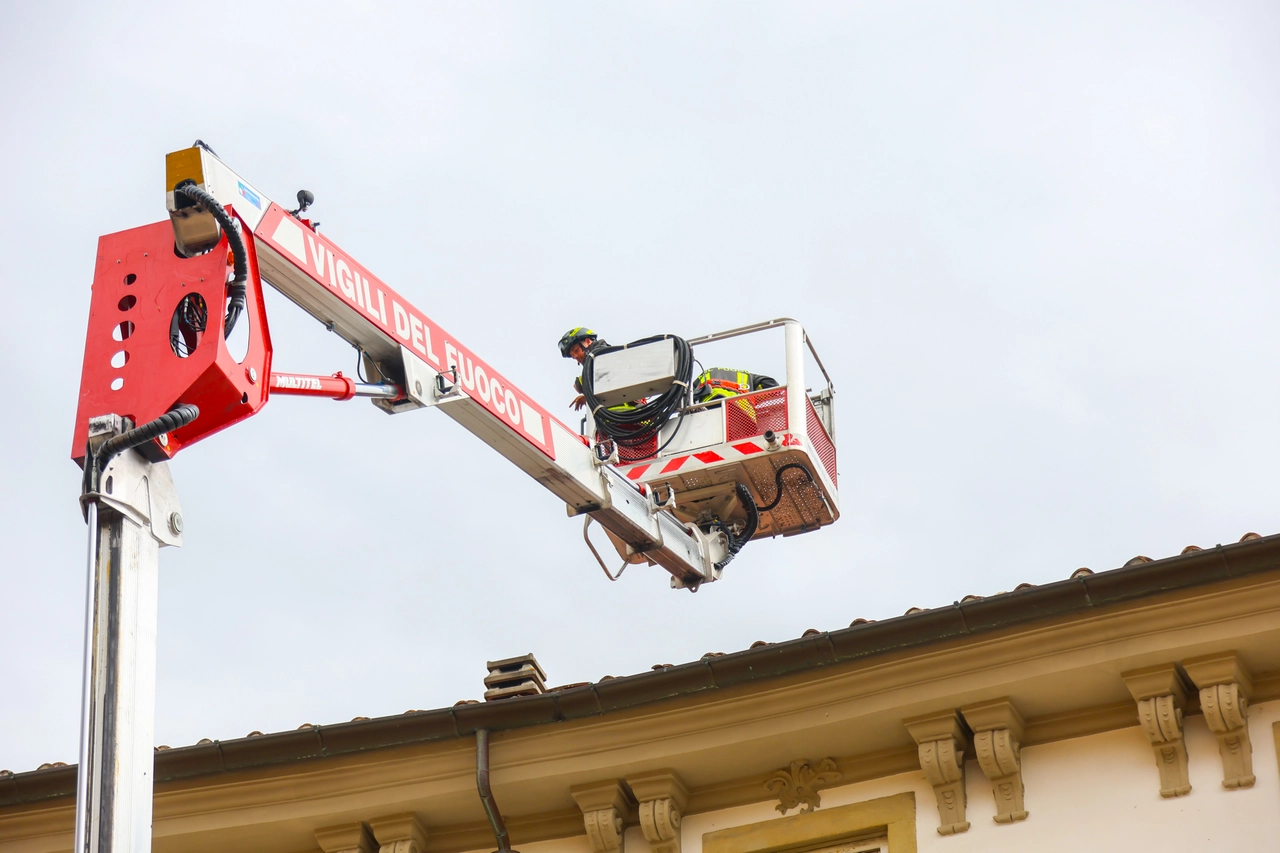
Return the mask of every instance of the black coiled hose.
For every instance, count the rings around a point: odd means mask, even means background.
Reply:
[[[772,510],[778,505],[785,491],[782,482],[782,473],[790,469],[798,469],[804,473],[809,483],[813,483],[813,476],[803,464],[792,462],[780,466],[775,472],[775,496],[773,500],[765,506],[759,508],[760,511],[765,512]]]
[[[806,477],[810,485],[814,483],[813,476],[803,464],[793,462],[781,466],[775,470],[775,498],[765,506],[758,506],[748,488],[742,483],[736,484],[735,491],[748,516],[747,524],[741,534],[734,535],[728,527],[717,520],[714,525],[726,534],[729,545],[729,554],[715,565],[717,569],[722,569],[730,563],[745,544],[752,539],[758,527],[760,513],[770,511],[778,505],[786,491],[782,481],[782,474],[786,471],[792,469],[800,470]]]
[[[746,485],[740,483],[735,486],[735,492],[738,497],[748,516],[746,526],[740,534],[736,535],[725,525],[717,520],[716,525],[727,536],[729,554],[722,560],[715,564],[716,570],[721,570],[731,562],[742,548],[753,538],[758,527],[759,519],[759,511],[750,491]]]
[[[622,447],[639,447],[654,437],[669,418],[684,406],[693,373],[693,350],[685,339],[672,335],[658,335],[629,343],[625,346],[593,347],[588,351],[581,378],[583,393],[593,417],[598,431]],[[637,406],[624,408],[608,408],[595,397],[593,386],[593,360],[599,355],[658,342],[669,339],[674,343],[676,358],[676,380],[666,392]]]
[[[248,275],[247,252],[243,237],[226,211],[213,195],[202,189],[192,181],[185,181],[175,187],[173,192],[183,194],[196,205],[213,216],[227,236],[233,254],[234,276],[227,290],[229,301],[223,327],[224,338],[229,336],[245,306]]]
[[[141,445],[162,435],[192,423],[199,415],[199,408],[193,404],[182,404],[148,423],[113,437],[102,444],[86,466],[84,492],[89,493],[98,492],[98,482],[101,472],[114,457],[124,451]]]

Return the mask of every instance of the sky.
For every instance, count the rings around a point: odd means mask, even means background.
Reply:
[[[286,203],[305,186],[326,235],[569,424],[574,368],[554,348],[564,329],[587,324],[616,344],[664,332],[691,337],[783,315],[802,321],[835,382],[841,519],[804,536],[751,543],[718,581],[695,594],[671,590],[661,569],[631,568],[617,584],[605,580],[560,501],[446,416],[428,409],[389,417],[367,403],[277,397],[257,416],[182,452],[171,464],[185,519],[185,547],[161,551],[156,740],[172,746],[444,706],[482,696],[486,661],[534,652],[553,685],[625,674],[930,606],[1181,551],[1279,531],[1280,335],[1280,7],[1267,2],[1098,2],[248,3],[229,0],[214,7],[167,3],[7,3],[0,6],[1,288],[8,306],[0,362],[13,367],[0,427],[0,769],[77,760],[86,533],[78,504],[80,472],[69,456],[98,236],[164,219],[164,155],[202,139],[267,195]],[[350,373],[354,351],[273,291],[267,305],[278,370]],[[766,340],[751,368],[779,357]]]

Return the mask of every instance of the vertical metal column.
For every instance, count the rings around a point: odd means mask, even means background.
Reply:
[[[807,432],[806,425],[807,386],[805,380],[804,348],[805,332],[798,322],[789,319],[784,322],[784,341],[786,364],[787,407],[788,427],[791,431],[803,434]]]
[[[151,846],[159,547],[181,544],[182,518],[167,463],[151,463],[135,450],[126,450],[108,462],[97,480],[97,488],[85,492],[89,537],[85,647],[85,681],[82,705],[80,764],[78,768],[76,838],[73,853],[149,853]],[[115,415],[91,420],[90,444],[94,447],[122,431],[124,423]]]

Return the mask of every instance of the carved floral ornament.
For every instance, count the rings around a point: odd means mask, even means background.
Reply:
[[[788,769],[781,769],[772,774],[764,784],[765,788],[781,801],[775,808],[784,815],[791,809],[800,808],[802,812],[811,812],[820,805],[819,789],[829,787],[843,776],[832,758],[825,758],[814,767],[807,759],[792,761]]]

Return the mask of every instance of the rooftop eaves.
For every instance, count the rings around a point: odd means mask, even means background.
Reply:
[[[481,703],[463,702],[450,707],[326,725],[303,724],[298,729],[222,741],[204,740],[186,747],[157,747],[154,779],[159,783],[471,736],[479,729],[501,731],[604,716],[636,707],[873,658],[1060,618],[1067,618],[1163,594],[1280,571],[1280,535],[1248,533],[1237,543],[1204,549],[1189,545],[1180,555],[1158,560],[1136,556],[1122,567],[1101,573],[1079,568],[1068,579],[1043,585],[1020,584],[1015,590],[985,597],[970,595],[948,606],[929,609],[911,608],[905,615],[880,621],[857,619],[847,628],[831,631],[808,630],[797,639],[774,643],[759,641],[744,651],[707,654],[695,661],[677,665],[661,664],[644,673],[548,689],[545,693]],[[0,772],[0,807],[41,802],[74,796],[77,767],[58,762],[25,773]]]

